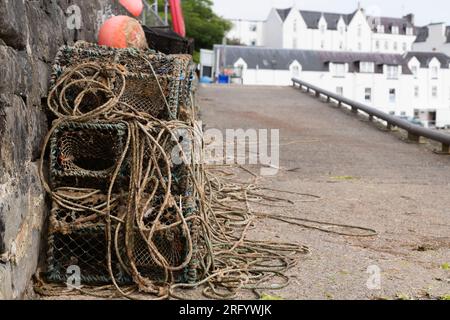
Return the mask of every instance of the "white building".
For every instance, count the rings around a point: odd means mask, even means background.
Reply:
[[[439,53],[410,52],[406,54],[389,54],[365,52],[337,51],[325,51],[217,45],[214,48],[213,69],[216,74],[222,73],[224,69],[234,69],[234,73],[240,77],[243,85],[275,85],[286,86],[292,84],[291,77],[296,77],[324,89],[338,93],[348,98],[374,107],[388,113],[402,117],[420,118],[426,126],[435,126],[442,127],[450,125],[450,57]]]
[[[254,21],[232,20],[233,28],[227,36],[230,39],[238,39],[241,44],[252,46],[263,46],[275,48],[334,51],[348,51],[394,53],[403,53],[411,50],[413,44],[416,39],[414,23],[414,16],[411,14],[401,18],[373,17],[365,15],[363,8],[349,14],[333,13],[300,10],[295,7],[285,9],[272,9],[265,21]]]
[[[241,44],[252,46],[263,46],[263,30],[264,22],[262,21],[252,20],[232,19],[228,21],[232,22],[232,29],[228,32],[227,37],[230,40],[238,42]]]
[[[417,38],[413,45],[413,51],[436,52],[442,52],[450,56],[450,26],[447,26],[443,23],[434,23],[427,26],[423,27],[417,29]]]

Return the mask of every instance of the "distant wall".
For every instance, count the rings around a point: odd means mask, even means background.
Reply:
[[[43,232],[42,227],[47,211],[44,193],[38,175],[38,166],[41,144],[48,128],[44,111],[51,65],[59,47],[64,44],[70,44],[77,40],[95,41],[101,19],[109,12],[119,13],[118,1],[108,0],[34,0],[30,1],[14,0],[0,0],[0,7],[0,233],[0,299],[22,298],[32,276],[36,269]],[[71,5],[78,5],[81,10],[81,26],[80,30],[68,28],[67,20],[70,26],[77,26],[72,11],[65,13]]]

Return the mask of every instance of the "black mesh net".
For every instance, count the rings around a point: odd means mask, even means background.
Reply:
[[[67,122],[58,127],[55,131],[51,139],[51,155],[50,159],[51,173],[51,179],[53,187],[64,186],[99,187],[105,187],[110,181],[112,174],[116,168],[120,157],[124,151],[126,139],[126,134],[127,130],[125,125],[120,123],[83,123]],[[122,176],[126,173],[122,172]]]

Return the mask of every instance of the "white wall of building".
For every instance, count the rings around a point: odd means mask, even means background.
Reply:
[[[228,32],[227,37],[229,39],[237,39],[243,44],[250,46],[263,46],[264,36],[264,21],[246,20],[239,19],[237,20],[229,20],[232,24],[232,29]]]
[[[413,51],[433,52],[441,52],[450,55],[450,43],[447,43],[447,39],[445,34],[446,32],[446,25],[442,23],[438,23],[436,24],[431,24],[427,26],[428,30],[428,38],[423,42],[417,42],[413,43]]]
[[[283,48],[283,40],[284,36],[283,29],[283,24],[281,19],[274,8],[273,10],[272,8],[267,19],[263,25],[263,35],[264,33],[263,41],[263,45],[268,47],[277,48]]]
[[[270,12],[267,19],[263,21],[230,20],[234,26],[226,37],[230,39],[240,39],[242,44],[262,46],[275,48],[315,50],[374,52],[400,54],[411,50],[416,39],[415,34],[393,34],[387,30],[375,32],[370,24],[372,20],[367,17],[362,10],[357,10],[348,25],[341,15],[337,28],[331,28],[323,16],[319,20],[317,28],[309,28],[298,8],[294,7],[283,21],[274,7]],[[252,31],[256,27],[256,31]]]
[[[266,85],[287,86],[292,85],[291,79],[296,76],[302,80],[332,92],[338,92],[338,88],[342,88],[344,96],[355,101],[377,108],[381,111],[399,116],[411,118],[417,116],[428,126],[429,112],[436,112],[435,126],[442,127],[450,125],[450,69],[442,67],[437,59],[432,60],[428,68],[420,68],[420,63],[412,58],[409,64],[410,68],[417,66],[417,74],[403,74],[400,65],[398,79],[391,79],[387,72],[387,66],[383,66],[384,73],[371,73],[349,72],[349,65],[344,66],[346,71],[344,77],[338,77],[333,73],[334,67],[331,62],[329,71],[318,72],[314,71],[304,71],[302,66],[296,61],[292,65],[298,65],[297,69],[284,70],[248,69],[244,61],[240,59],[239,64],[244,66],[242,74],[242,84],[247,85]],[[438,67],[438,74],[436,79],[432,74],[432,67]],[[370,89],[370,101],[366,100],[366,89]],[[395,100],[391,100],[391,90],[395,90]],[[415,87],[419,87],[419,97],[415,96]],[[433,87],[437,87],[437,96],[433,96]],[[430,127],[435,123],[429,122]]]

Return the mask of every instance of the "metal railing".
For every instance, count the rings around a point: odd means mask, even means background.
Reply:
[[[449,154],[450,152],[450,135],[434,130],[428,129],[392,115],[390,115],[377,109],[349,99],[337,94],[320,88],[297,78],[292,78],[293,86],[303,89],[307,92],[313,92],[318,99],[322,96],[326,98],[327,102],[331,102],[331,99],[336,101],[338,105],[346,105],[350,107],[353,112],[357,113],[360,111],[368,115],[370,120],[372,121],[376,118],[386,122],[389,130],[394,127],[398,127],[408,132],[408,139],[415,142],[419,142],[421,137],[423,137],[438,142],[442,144],[442,153]]]

